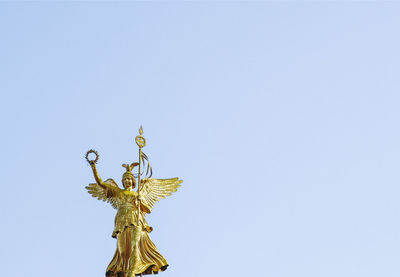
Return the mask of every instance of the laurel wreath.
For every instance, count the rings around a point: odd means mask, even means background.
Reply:
[[[89,164],[93,163],[97,163],[98,159],[99,159],[99,155],[97,151],[93,149],[89,149],[91,150],[88,150],[85,156],[86,159]],[[96,158],[93,160],[89,160],[89,154],[92,153],[96,155]]]

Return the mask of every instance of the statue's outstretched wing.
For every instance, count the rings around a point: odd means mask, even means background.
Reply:
[[[165,179],[158,179],[148,178],[141,180],[140,197],[144,205],[148,207],[148,211],[145,212],[150,213],[156,202],[162,198],[170,195],[177,190],[177,189],[183,181],[176,177],[177,178]]]
[[[108,179],[102,183],[104,187],[100,186],[96,183],[92,183],[85,187],[91,195],[99,200],[101,200],[109,202],[113,207],[113,208],[118,209],[118,194],[119,194],[121,190],[113,179]]]

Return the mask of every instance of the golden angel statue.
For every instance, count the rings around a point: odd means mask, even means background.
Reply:
[[[123,164],[126,170],[122,176],[123,189],[121,189],[113,179],[102,180],[97,172],[96,165],[98,158],[97,152],[93,150],[89,150],[86,157],[92,169],[96,183],[89,184],[86,188],[91,195],[101,200],[109,202],[117,211],[115,218],[115,226],[112,235],[117,241],[117,248],[114,256],[107,268],[106,273],[106,277],[128,277],[145,275],[150,274],[156,274],[160,271],[164,271],[168,266],[166,259],[162,256],[150,238],[149,233],[154,229],[148,225],[145,216],[151,212],[156,202],[176,191],[182,181],[177,178],[165,179],[156,179],[148,177],[140,180],[141,174],[140,168],[141,162],[148,157],[140,151],[144,144],[144,138],[140,136],[143,140],[136,140],[139,146],[139,163]],[[137,183],[131,169],[139,165],[138,183],[140,184],[137,191],[133,190]],[[96,160],[89,160],[88,155],[93,152],[96,156]]]

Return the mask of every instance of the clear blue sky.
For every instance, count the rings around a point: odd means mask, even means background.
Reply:
[[[137,149],[134,139],[141,124],[148,144],[144,150],[152,162],[155,178],[181,177],[185,182],[176,194],[159,202],[147,220],[154,230],[150,237],[171,265],[162,277],[243,276],[299,277],[400,277],[400,133],[399,129],[400,105],[400,3],[236,2],[210,2],[138,2],[134,3],[80,2],[40,2],[0,3],[0,61],[1,175],[2,185],[0,247],[1,275],[38,277],[102,276],[115,251],[115,240],[111,238],[115,211],[107,204],[90,197],[83,187],[94,180],[83,154],[94,147],[100,154],[98,169],[103,179],[112,178],[120,182],[123,163],[137,161]]]

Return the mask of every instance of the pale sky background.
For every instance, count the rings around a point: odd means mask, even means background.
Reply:
[[[94,178],[83,156],[88,149],[95,148],[101,153],[98,168],[103,179],[112,178],[119,182],[124,171],[120,164],[137,161],[137,147],[134,142],[139,126],[143,125],[147,145],[144,150],[153,165],[154,177],[165,178],[180,176],[184,181],[178,192],[157,204],[147,221],[155,228],[150,237],[171,265],[161,277],[246,276],[294,277],[400,277],[400,133],[399,129],[400,109],[400,3],[356,2],[285,2],[208,2],[88,2],[60,3],[38,2],[0,2],[0,52],[1,184],[0,272],[3,277],[102,276],[115,251],[115,240],[111,238],[115,212],[110,205],[91,198],[84,188]]]

